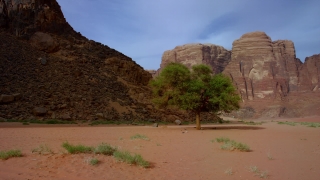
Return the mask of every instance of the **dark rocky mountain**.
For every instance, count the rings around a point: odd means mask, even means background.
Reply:
[[[111,48],[83,37],[80,33],[75,32],[65,19],[58,3],[54,0],[0,0],[0,108],[0,119],[15,119],[19,120],[32,119],[92,120],[101,119],[123,121],[149,120],[156,121],[173,121],[180,117],[186,120],[190,119],[188,115],[180,112],[167,110],[157,110],[150,101],[151,92],[147,85],[152,76],[130,58]]]
[[[320,93],[319,89],[320,77],[320,55],[315,55],[307,58],[303,64],[296,56],[293,41],[284,40],[272,41],[270,37],[263,32],[254,32],[245,34],[239,39],[234,41],[232,51],[226,51],[223,47],[210,45],[215,50],[206,51],[205,45],[198,44],[178,46],[174,49],[163,53],[161,67],[157,73],[169,62],[178,62],[188,65],[203,63],[211,66],[215,73],[223,73],[229,76],[232,80],[242,98],[242,109],[232,114],[236,116],[245,118],[270,117],[295,117],[316,115],[320,115],[319,109],[320,105]]]

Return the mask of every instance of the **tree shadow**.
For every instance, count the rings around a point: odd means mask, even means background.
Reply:
[[[216,126],[212,127],[202,127],[201,130],[230,130],[234,129],[243,130],[258,130],[265,129],[264,127],[250,126]]]

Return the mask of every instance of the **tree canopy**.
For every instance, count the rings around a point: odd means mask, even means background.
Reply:
[[[197,129],[201,129],[200,120],[200,112],[210,112],[217,113],[222,111],[225,112],[230,112],[239,109],[239,104],[240,98],[236,91],[236,90],[229,78],[222,74],[213,75],[213,73],[210,67],[202,64],[193,66],[191,70],[190,70],[185,66],[179,63],[169,63],[155,79],[151,80],[150,85],[153,91],[153,102],[160,107],[176,107],[180,109],[192,111],[196,114],[196,119]]]

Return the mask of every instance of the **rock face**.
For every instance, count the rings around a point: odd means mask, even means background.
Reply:
[[[235,83],[243,100],[265,99],[263,98],[272,99],[285,99],[290,91],[297,91],[299,86],[298,81],[299,72],[298,71],[301,64],[300,60],[295,57],[295,51],[293,43],[290,41],[278,41],[272,42],[270,38],[264,32],[254,32],[243,35],[240,39],[233,41],[232,56],[232,60],[225,69],[224,73],[230,76]]]
[[[320,115],[320,109],[315,107],[320,107],[320,68],[320,55],[316,55],[306,58],[305,63],[296,58],[295,49],[293,42],[288,40],[282,40],[272,41],[270,37],[263,32],[253,32],[242,35],[239,39],[234,41],[231,53],[222,47],[213,45],[191,44],[176,47],[175,49],[163,52],[161,67],[158,72],[170,62],[179,62],[190,67],[195,64],[203,63],[211,66],[215,73],[222,72],[231,78],[239,93],[242,99],[242,109],[232,114],[237,117],[244,118],[271,117],[278,117],[282,116],[289,117],[294,117],[316,115]]]
[[[71,26],[67,23],[65,19],[58,3],[54,0],[0,0],[0,27],[5,29],[16,36],[22,38],[29,39],[31,35],[38,31],[54,33],[59,35],[66,34],[76,34]]]
[[[187,115],[179,112],[159,110],[154,107],[150,100],[151,92],[147,85],[152,75],[137,64],[132,59],[105,45],[89,40],[78,33],[66,22],[59,5],[55,0],[0,0],[0,100],[0,117],[19,120],[35,118],[43,119],[88,120],[102,119],[122,121],[129,121],[153,119],[158,121],[168,120],[167,116],[175,115],[179,118],[189,119]]]
[[[304,63],[301,67],[299,72],[300,74],[299,83],[301,87],[301,91],[305,92],[308,91],[318,92],[320,89],[320,54],[316,55],[315,55],[306,58]]]
[[[178,46],[171,50],[166,51],[163,53],[162,60],[158,74],[161,70],[161,69],[171,62],[178,62],[190,67],[197,64],[205,64],[210,65],[215,73],[221,73],[225,67],[229,62],[231,59],[231,52],[227,50],[221,46],[219,46],[211,44],[185,44],[187,45]]]
[[[223,72],[225,74],[231,77],[243,101],[243,106],[253,108],[256,113],[253,117],[273,117],[286,116],[295,117],[305,115],[309,113],[297,112],[303,108],[305,112],[309,112],[307,105],[301,106],[303,103],[300,102],[300,105],[295,104],[297,98],[302,98],[301,93],[305,93],[304,101],[309,101],[310,105],[315,104],[310,101],[310,98],[319,98],[318,95],[306,95],[313,90],[317,92],[319,85],[319,76],[318,72],[319,66],[319,56],[313,56],[307,59],[303,65],[300,60],[296,58],[294,45],[292,41],[284,40],[273,41],[263,32],[254,32],[245,34],[240,39],[233,41],[232,55],[232,59]]]

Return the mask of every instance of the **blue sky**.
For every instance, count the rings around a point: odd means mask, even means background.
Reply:
[[[88,38],[106,45],[117,50],[130,57],[145,69],[158,69],[160,66],[162,54],[165,50],[173,49],[174,47],[188,43],[210,43],[220,45],[230,50],[232,49],[232,42],[241,37],[244,33],[256,31],[263,31],[267,33],[273,41],[278,40],[292,40],[295,45],[297,57],[303,62],[305,57],[320,53],[320,0],[263,0],[89,0],[57,0],[61,7],[65,17],[72,27],[77,31]]]

